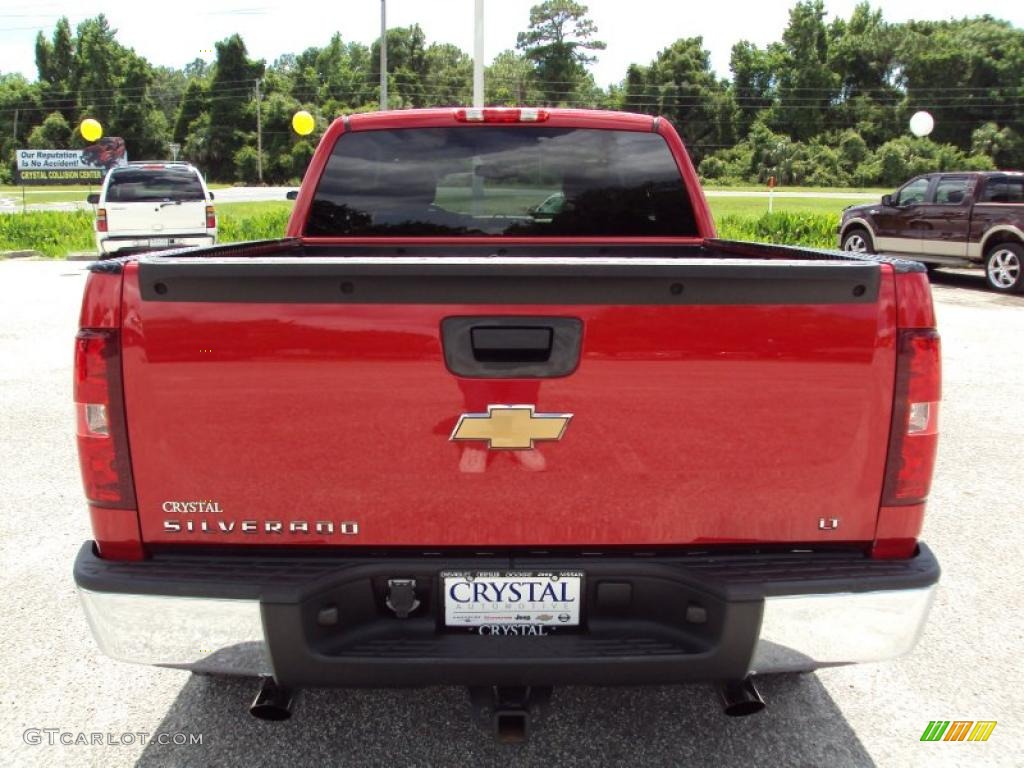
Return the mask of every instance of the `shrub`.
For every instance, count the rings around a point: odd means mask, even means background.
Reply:
[[[836,244],[836,230],[840,217],[835,214],[796,212],[774,212],[755,217],[731,215],[723,217],[716,222],[719,237],[725,239],[754,241],[782,245],[798,245],[820,248],[834,248]]]
[[[867,144],[858,132],[849,128],[838,137],[838,148],[841,161],[846,171],[851,172],[868,158],[870,152]]]
[[[262,212],[247,216],[241,216],[224,213],[219,214],[218,231],[218,241],[227,243],[250,240],[258,240],[280,238],[284,236],[286,226],[290,213],[287,209]]]
[[[94,250],[93,213],[87,210],[68,211],[36,211],[0,215],[0,250],[14,250],[29,249],[38,251],[48,256],[63,256],[70,252]]]
[[[990,122],[976,129],[972,134],[972,155],[989,157],[997,167],[1006,168],[1012,168],[1024,165],[1024,141],[1018,133],[1008,126],[1000,128],[995,122]]]
[[[93,224],[94,218],[91,210],[81,209],[68,211],[33,211],[0,215],[0,250],[35,250],[47,256],[62,257],[73,251],[93,251],[95,247]],[[218,210],[219,242],[231,242],[283,238],[290,210],[283,208],[278,210],[234,214]]]
[[[260,156],[256,149],[250,146],[244,146],[234,154],[234,161],[236,177],[246,184],[252,184],[257,182],[259,177],[258,170],[259,166]],[[263,153],[263,166],[266,167],[266,153]]]
[[[698,171],[702,179],[717,180],[723,179],[726,175],[727,163],[721,158],[714,155],[709,155],[702,160],[698,167]]]

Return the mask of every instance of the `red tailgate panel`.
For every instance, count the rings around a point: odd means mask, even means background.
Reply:
[[[143,302],[131,267],[125,281],[124,354],[126,402],[142,536],[147,543],[466,546],[651,545],[744,542],[869,541],[874,534],[885,460],[893,384],[895,308],[889,274],[876,304],[740,306],[473,306]],[[525,381],[456,379],[445,367],[440,340],[441,320],[454,315],[577,316],[585,325],[579,369],[565,378]],[[535,404],[537,411],[575,414],[561,441],[538,443],[535,452],[479,451],[483,444],[448,441],[459,414],[484,411],[488,404]],[[213,501],[218,511],[175,512],[169,502]],[[837,531],[819,531],[819,518],[840,520]],[[342,522],[358,523],[358,535],[341,534]],[[333,522],[334,533],[316,533],[315,522]],[[308,521],[311,531],[288,531],[292,521]],[[242,532],[242,521],[255,521],[255,532]],[[281,531],[266,531],[266,521],[282,523]],[[165,530],[167,520],[178,521],[180,531]]]

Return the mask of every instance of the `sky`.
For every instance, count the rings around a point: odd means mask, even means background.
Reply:
[[[134,49],[154,64],[180,68],[197,57],[213,61],[213,43],[237,32],[242,35],[251,57],[272,61],[283,53],[298,53],[308,47],[325,45],[336,30],[347,41],[371,42],[380,34],[380,0],[318,0],[289,4],[274,0],[178,0],[168,3],[97,0],[85,3],[66,0],[40,0],[34,4],[0,0],[0,73],[19,72],[35,80],[34,39],[40,30],[49,37],[58,19],[65,14],[73,25],[101,12],[107,16],[121,44]],[[711,0],[592,0],[587,4],[601,39],[608,43],[591,69],[601,87],[623,80],[629,63],[648,63],[658,51],[681,37],[702,36],[715,70],[721,77],[728,77],[731,45],[743,38],[762,46],[780,38],[794,0]],[[474,0],[386,0],[388,27],[421,24],[429,42],[451,42],[472,53]],[[874,2],[888,21],[947,19],[989,14],[1024,27],[1024,2],[1009,0],[902,0]],[[517,32],[528,28],[530,7],[539,0],[485,0],[485,58],[489,61],[496,53],[515,46]],[[829,16],[848,18],[858,0],[825,0]]]

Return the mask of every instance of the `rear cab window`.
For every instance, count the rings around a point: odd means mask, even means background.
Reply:
[[[198,173],[192,168],[127,168],[111,170],[106,189],[106,201],[112,203],[149,202],[183,202],[206,201],[206,195]]]
[[[694,212],[679,170],[665,140],[657,133],[599,129],[504,126],[497,125],[356,131],[344,134],[337,141],[316,190],[304,232],[307,236],[672,236],[691,237],[699,234]]]

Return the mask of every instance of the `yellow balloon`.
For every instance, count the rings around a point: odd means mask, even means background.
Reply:
[[[81,135],[88,141],[96,141],[103,135],[102,126],[96,119],[88,118],[82,121],[80,128]]]
[[[297,134],[305,136],[313,132],[315,125],[315,121],[313,117],[308,111],[300,110],[293,115],[292,122],[292,127]]]

